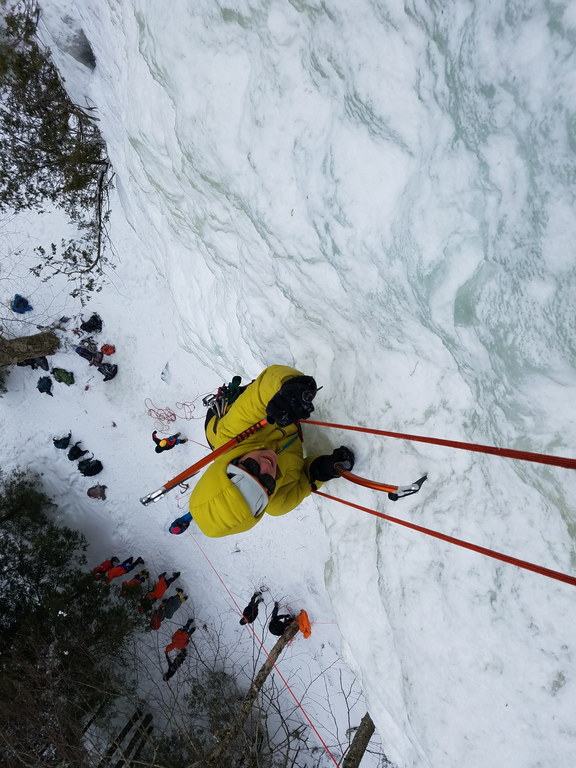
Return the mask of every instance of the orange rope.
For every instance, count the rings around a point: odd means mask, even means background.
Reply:
[[[318,495],[349,506],[416,531],[476,552],[481,554],[554,579],[576,586],[576,577],[566,574],[504,554],[447,535],[382,513],[366,507],[327,494],[320,491],[313,491]]]
[[[277,666],[272,660],[265,647],[250,623],[246,624],[252,632],[255,639],[257,640],[265,654],[272,663],[273,667],[304,716],[320,742],[337,768],[340,768],[340,766],[307,713]],[[243,616],[243,612],[226,584],[196,539],[192,534],[192,539],[214,572],[237,609],[240,616]]]
[[[572,469],[576,469],[576,459],[549,455],[472,443],[455,441],[395,432],[366,428],[357,426],[337,424],[311,420],[306,420],[301,423],[355,431],[377,435],[450,447],[465,450],[485,453],[510,458]]]

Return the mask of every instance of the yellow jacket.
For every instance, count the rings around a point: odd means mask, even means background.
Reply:
[[[285,515],[311,493],[309,466],[315,457],[303,458],[303,445],[293,424],[282,430],[275,425],[268,425],[231,449],[212,463],[199,480],[191,495],[189,505],[190,513],[204,534],[211,537],[220,537],[244,532],[256,525],[263,516],[255,518],[240,492],[227,476],[227,466],[233,460],[253,450],[270,449],[279,455],[276,479],[276,488],[264,512],[273,516]],[[206,427],[206,436],[213,448],[217,448],[266,416],[266,405],[287,380],[304,374],[288,366],[273,365],[265,369],[246,389],[230,407],[227,413],[220,419],[212,418]]]

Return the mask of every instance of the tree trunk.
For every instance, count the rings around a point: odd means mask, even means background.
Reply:
[[[56,334],[50,331],[44,331],[33,335],[9,339],[0,335],[0,366],[5,366],[14,365],[19,362],[32,358],[52,355],[60,348],[60,340]]]
[[[260,669],[253,681],[235,720],[220,742],[207,756],[202,764],[197,763],[191,768],[201,768],[199,766],[216,765],[229,747],[242,728],[250,713],[253,704],[275,664],[281,652],[287,644],[296,634],[299,630],[298,624],[295,620],[284,632],[271,650],[266,661]]]
[[[342,768],[358,768],[374,732],[375,726],[368,712],[362,719],[360,724],[356,731],[348,753],[344,759]]]

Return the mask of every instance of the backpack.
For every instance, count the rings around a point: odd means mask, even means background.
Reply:
[[[84,338],[79,341],[79,346],[85,348],[91,352],[95,352],[98,351],[98,347],[96,343],[92,337],[89,336]]]
[[[93,313],[89,319],[81,323],[80,328],[84,331],[88,333],[97,333],[101,332],[102,328],[102,319],[97,313]]]
[[[100,348],[100,352],[102,352],[104,356],[105,355],[110,355],[114,354],[116,350],[114,345],[106,344]]]
[[[49,394],[47,395],[53,396],[52,391],[52,381],[49,376],[44,376],[39,379],[36,387],[39,392]]]
[[[94,358],[95,352],[91,351],[87,346],[77,346],[75,349],[76,353],[89,362],[91,362]]]
[[[70,449],[67,455],[68,459],[72,461],[79,459],[82,456],[86,454],[89,450],[83,450],[78,447],[81,441],[77,441]]]
[[[47,358],[44,356],[40,357],[27,359],[23,361],[17,363],[18,366],[30,366],[34,370],[39,367],[48,372],[49,368]]]
[[[65,385],[69,386],[75,383],[74,377],[73,373],[61,368],[53,368],[51,372],[57,382],[67,384]]]
[[[92,459],[82,459],[78,464],[78,468],[82,475],[87,476],[93,476],[100,473],[102,471],[103,467],[102,463],[98,460]]]
[[[11,310],[19,314],[23,314],[33,310],[33,308],[30,304],[28,300],[19,294],[15,294],[11,306]]]
[[[90,498],[102,500],[106,500],[106,495],[105,493],[107,486],[98,484],[98,485],[93,486],[87,490],[87,494]]]
[[[71,432],[69,432],[68,435],[60,438],[53,438],[53,443],[56,448],[61,449],[66,449],[70,442],[71,436]]]
[[[114,364],[104,363],[98,366],[97,370],[104,376],[104,381],[112,380],[116,375],[118,370],[118,366]]]

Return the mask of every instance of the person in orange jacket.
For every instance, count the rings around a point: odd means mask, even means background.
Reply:
[[[180,572],[173,572],[173,576],[168,579],[165,578],[167,572],[163,572],[158,578],[158,580],[151,591],[146,594],[142,600],[138,610],[141,613],[151,610],[154,602],[161,599],[171,584],[180,576]]]
[[[94,578],[98,581],[105,575],[114,567],[118,564],[119,560],[115,555],[109,559],[104,561],[100,564],[93,568],[93,572]]]
[[[122,576],[129,572],[139,564],[143,564],[144,560],[139,556],[135,562],[132,556],[123,562],[107,571],[105,578],[105,582],[108,584],[115,578]]]
[[[184,626],[174,632],[172,636],[172,641],[165,649],[165,653],[167,654],[174,650],[181,650],[187,647],[190,641],[190,635],[197,630],[193,625],[194,621],[191,617]]]
[[[132,596],[139,596],[140,593],[140,589],[149,576],[149,572],[146,570],[142,570],[134,577],[129,581],[122,582],[122,587],[119,594],[123,597]]]

